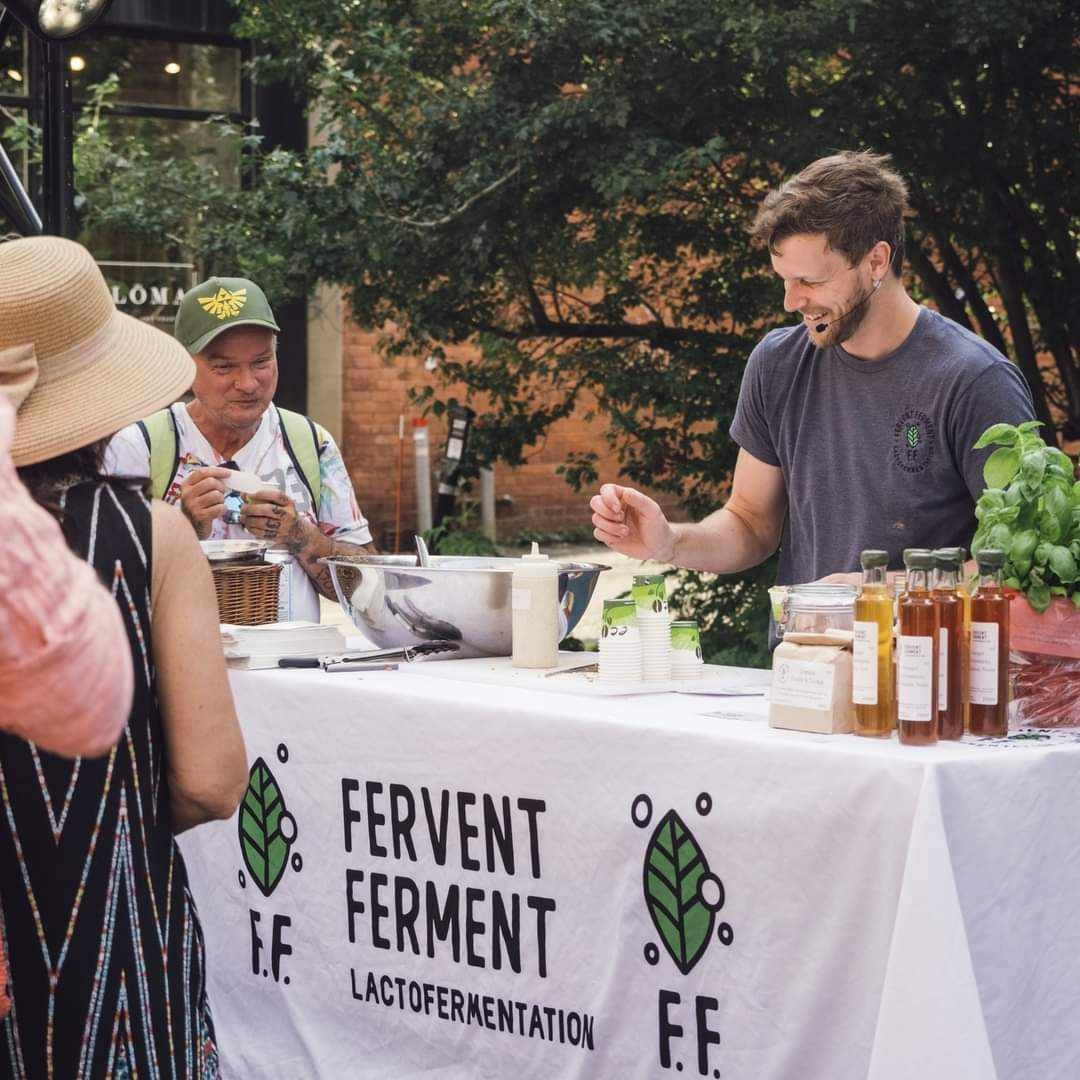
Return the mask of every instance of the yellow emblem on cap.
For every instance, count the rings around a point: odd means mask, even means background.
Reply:
[[[221,320],[237,316],[246,303],[247,297],[247,291],[245,287],[233,292],[221,286],[213,297],[199,297],[198,301],[205,311]]]

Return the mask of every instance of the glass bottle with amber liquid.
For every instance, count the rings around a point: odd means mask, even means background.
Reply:
[[[961,695],[964,731],[970,730],[970,693],[969,688],[970,666],[969,650],[970,645],[971,607],[972,595],[968,583],[965,579],[966,550],[961,547],[941,549],[955,554],[958,566],[958,579],[957,594],[961,602],[963,611],[963,625],[960,639],[961,661]]]
[[[924,549],[908,549],[903,553],[906,570],[906,589],[898,603],[897,679],[898,726],[900,743],[911,745],[929,745],[937,742],[937,690],[938,678],[937,647],[938,629],[936,608],[929,589],[929,575],[933,566],[932,552]]]
[[[958,593],[958,578],[962,565],[957,549],[944,549],[933,552],[934,566],[932,596],[936,611],[938,629],[937,634],[938,677],[937,684],[937,712],[938,734],[940,739],[955,740],[961,738],[964,732],[963,697],[963,651],[964,615],[963,604]]]
[[[1009,599],[1002,591],[1001,574],[1005,559],[1002,551],[995,549],[982,549],[976,557],[979,573],[979,585],[973,597],[970,645],[970,731],[972,735],[1004,737],[1008,733]]]
[[[855,733],[862,736],[885,737],[890,735],[894,727],[893,677],[892,662],[893,599],[886,584],[888,552],[867,549],[861,553],[860,562],[864,573],[861,588],[855,601],[852,698],[855,708]]]

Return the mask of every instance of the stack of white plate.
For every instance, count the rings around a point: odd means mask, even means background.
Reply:
[[[641,681],[642,675],[642,659],[641,640],[634,618],[632,601],[604,601],[604,613],[598,651],[598,676],[600,682],[609,684]]]

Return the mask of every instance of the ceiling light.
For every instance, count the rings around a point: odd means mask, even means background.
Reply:
[[[87,63],[82,56],[74,55],[69,58],[69,66],[72,71],[78,73],[84,71]]]
[[[23,76],[21,72],[15,69],[7,69],[6,75],[15,82],[23,82]]]
[[[181,65],[175,61],[170,61],[164,66],[164,70],[167,74],[175,76],[181,72]]]

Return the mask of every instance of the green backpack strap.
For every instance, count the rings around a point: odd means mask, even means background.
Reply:
[[[329,439],[328,434],[305,415],[277,407],[285,448],[301,476],[311,495],[316,519],[320,510],[322,489],[320,463],[320,454]]]
[[[152,497],[162,499],[169,488],[179,468],[179,439],[175,419],[170,408],[165,408],[138,422],[138,426],[146,442],[150,457],[150,484]]]

